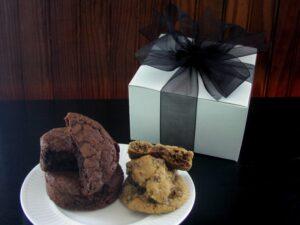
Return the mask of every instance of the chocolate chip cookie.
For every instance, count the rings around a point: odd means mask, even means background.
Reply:
[[[174,188],[173,182],[175,177],[174,171],[168,169],[163,159],[153,157],[149,155],[147,155],[140,158],[132,160],[126,164],[127,169],[127,173],[136,184],[145,189],[145,195],[159,203],[164,203],[168,201],[168,198]]]
[[[171,212],[177,209],[183,205],[187,200],[189,195],[189,191],[187,186],[182,177],[176,175],[174,181],[174,187],[171,193],[168,198],[168,202],[160,203],[154,200],[144,193],[145,193],[139,186],[131,182],[129,178],[126,179],[124,184],[122,193],[120,197],[121,202],[128,208],[131,210],[148,214],[158,214]]]
[[[128,177],[126,179],[120,199],[123,204],[130,209],[136,211],[151,214],[157,214],[171,212],[183,205],[189,195],[189,190],[183,179],[178,175],[174,169],[170,169],[166,164],[164,159],[154,157],[151,155],[145,155],[139,158],[133,159],[126,164]]]

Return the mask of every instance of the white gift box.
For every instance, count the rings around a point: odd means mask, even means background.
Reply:
[[[237,161],[238,160],[243,138],[247,116],[252,86],[251,82],[245,81],[232,93],[226,98],[221,98],[219,101],[212,98],[205,88],[199,74],[198,79],[199,86],[196,119],[194,146],[194,152]],[[129,101],[130,123],[130,136],[132,140],[146,140],[155,143],[160,143],[160,91],[169,80],[176,70],[171,72],[159,70],[149,66],[141,65],[129,84]],[[255,65],[256,59],[256,54],[238,58],[245,63]]]

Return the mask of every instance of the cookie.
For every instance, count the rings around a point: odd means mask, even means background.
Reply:
[[[121,202],[128,208],[134,211],[150,214],[158,214],[171,212],[182,206],[188,198],[189,194],[188,188],[183,178],[178,175],[176,169],[189,170],[192,165],[193,152],[187,150],[179,147],[158,144],[154,145],[145,141],[134,141],[129,144],[128,153],[131,160],[126,164],[126,168],[128,176],[125,182],[122,193],[120,197]]]
[[[129,144],[128,153],[130,158],[133,159],[149,154],[155,157],[164,159],[168,166],[174,169],[184,170],[188,171],[192,166],[192,161],[194,154],[193,152],[180,147],[159,144],[153,145],[151,143],[144,141],[134,141]]]
[[[168,197],[171,193],[174,188],[173,182],[175,177],[174,171],[168,169],[163,159],[153,157],[149,155],[147,155],[140,158],[129,161],[126,165],[127,169],[127,173],[129,177],[131,177],[132,181],[136,183],[140,187],[145,189],[145,195],[159,203],[164,203],[168,201]]]
[[[104,207],[110,204],[115,201],[118,197],[121,190],[124,177],[123,172],[119,165],[110,180],[110,181],[103,185],[103,188],[98,192],[97,192],[92,195],[86,196],[81,193],[81,185],[78,173],[69,171],[69,172],[45,172],[46,184],[46,188],[48,195],[53,202],[57,205],[63,208],[73,210],[88,210],[99,209]]]
[[[169,166],[174,169],[182,170],[187,171],[191,169],[192,165],[192,160],[194,155],[193,151],[187,150],[181,147],[165,145],[160,144],[156,144],[152,149],[152,151],[151,155],[158,157],[163,158],[167,164]]]
[[[168,201],[164,203],[160,203],[150,198],[146,195],[144,190],[137,185],[132,183],[129,178],[126,179],[124,184],[122,193],[120,197],[121,202],[128,208],[131,210],[148,214],[158,214],[171,212],[177,209],[183,205],[187,200],[189,195],[189,191],[187,186],[182,177],[176,175],[174,179],[174,188],[168,198]]]
[[[76,157],[79,170],[79,178],[81,182],[83,195],[92,195],[99,191],[103,186],[106,183],[111,179],[117,167],[119,158],[119,145],[114,141],[101,124],[83,115],[75,113],[68,113],[65,119],[67,130],[71,138],[77,149]]]
[[[138,158],[145,155],[150,154],[151,151],[154,145],[150,143],[151,142],[136,140],[138,141],[133,141],[129,143],[128,152],[130,158],[133,159]]]
[[[166,165],[163,159],[154,157],[150,155],[146,155],[136,159],[133,159],[126,164],[128,177],[124,185],[122,193],[120,198],[124,205],[130,209],[136,211],[151,214],[157,214],[170,212],[175,210],[181,206],[188,198],[188,190],[187,186],[181,177],[177,175],[175,170],[169,169]]]
[[[40,166],[43,171],[78,171],[77,160],[75,154],[77,150],[70,136],[68,133],[66,128],[62,127],[63,128],[55,128],[49,131],[43,135],[40,139],[40,144],[41,148],[40,155]]]

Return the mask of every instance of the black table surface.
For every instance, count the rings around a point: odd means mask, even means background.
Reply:
[[[263,99],[253,98],[251,101],[244,139],[239,161],[238,163],[227,160],[196,154],[190,174],[195,184],[196,190],[196,200],[192,211],[182,224],[271,224],[276,222],[280,224],[300,224],[300,173],[300,149],[299,145],[300,133],[299,119],[300,113],[300,99]],[[52,128],[64,125],[63,117],[70,111],[82,113],[101,122],[104,126],[119,143],[129,143],[129,123],[128,100],[67,100],[65,101],[18,101],[0,102],[0,224],[31,224],[22,211],[19,198],[20,188],[25,177],[28,173],[39,161],[39,137],[45,132]]]

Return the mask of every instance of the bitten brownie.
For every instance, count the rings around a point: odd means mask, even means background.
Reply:
[[[46,187],[48,195],[52,201],[56,203],[60,207],[72,210],[90,210],[103,208],[108,205],[115,201],[118,197],[121,190],[124,177],[123,172],[119,165],[108,183],[104,184],[102,189],[92,195],[88,196],[84,196],[81,192],[81,185],[80,185],[78,173],[74,172],[48,172],[45,174],[46,182]]]
[[[40,166],[43,171],[78,171],[77,161],[75,155],[77,150],[75,145],[72,140],[66,128],[62,127],[63,128],[56,128],[52,129],[43,135],[40,139],[40,144],[41,148],[40,155]]]
[[[117,168],[119,157],[119,146],[99,123],[83,115],[75,113],[68,113],[65,119],[66,125],[69,133],[78,150],[77,154],[77,159],[79,170],[79,179],[81,180],[82,188],[82,193],[85,195],[91,195],[99,191],[105,183],[109,181]]]
[[[65,119],[66,127],[60,128],[54,128],[43,135],[40,140],[41,149],[40,158],[40,163],[41,169],[45,171],[47,193],[54,202],[61,207],[69,209],[84,210],[102,208],[111,203],[117,198],[121,189],[124,177],[123,172],[118,163],[119,159],[119,146],[111,137],[99,123],[85,116],[75,113],[68,113]]]

